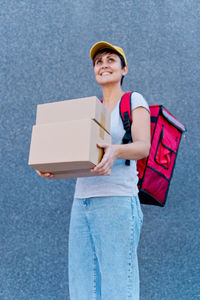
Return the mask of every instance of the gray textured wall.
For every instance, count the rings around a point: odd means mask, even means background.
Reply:
[[[32,169],[27,166],[31,129],[35,121],[36,104],[92,95],[100,96],[101,92],[94,79],[89,53],[90,45],[99,40],[105,40],[121,45],[126,52],[130,71],[124,82],[124,90],[135,90],[141,92],[150,104],[162,104],[186,126],[188,131],[182,140],[173,178],[165,208],[147,206],[143,206],[144,222],[139,251],[141,282],[141,300],[193,300],[200,299],[199,277],[200,273],[198,254],[199,246],[199,188],[200,180],[199,139],[200,61],[199,57],[200,39],[200,0],[126,0],[122,1],[88,0],[42,0],[0,0],[0,129],[0,296],[0,300],[68,300],[67,253],[69,219],[75,180],[46,181],[38,177]]]

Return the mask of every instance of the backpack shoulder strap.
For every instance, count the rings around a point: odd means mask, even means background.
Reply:
[[[120,116],[122,120],[124,129],[126,131],[122,141],[123,144],[126,144],[132,141],[131,132],[132,116],[131,99],[132,92],[128,92],[123,95],[120,101],[119,109],[120,111]]]
[[[128,116],[130,120],[132,119],[131,110],[131,96],[133,92],[129,92],[125,93],[122,97],[120,101],[120,115],[123,121],[126,117],[127,113],[128,113]],[[125,113],[125,117],[124,115]]]
[[[122,97],[120,101],[119,110],[120,116],[122,120],[125,133],[122,139],[122,144],[126,144],[130,142],[132,142],[131,128],[132,120],[132,113],[131,96],[133,92],[126,92]],[[125,163],[126,165],[130,165],[130,160],[126,160]]]
[[[131,96],[133,92],[126,92],[122,97],[120,101],[119,107],[119,111],[121,119],[123,123],[123,128],[124,126],[125,133],[122,139],[122,144],[126,144],[130,142],[132,142],[131,128],[132,120]],[[126,160],[125,163],[126,165],[130,165],[130,160]],[[101,102],[103,102],[103,99],[100,99]]]

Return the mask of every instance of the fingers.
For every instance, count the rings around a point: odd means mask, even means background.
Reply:
[[[99,170],[94,168],[90,170],[92,171],[90,172],[96,173],[96,175],[105,176],[107,176],[111,174],[111,169],[105,169]]]
[[[106,176],[111,174],[111,170],[109,169],[103,169],[99,170],[94,168],[92,169],[91,170],[92,173],[96,173],[97,175]]]
[[[105,160],[107,161],[102,162],[95,167],[95,171],[102,172],[104,173],[111,169],[111,165],[110,165],[109,161]]]
[[[97,147],[101,148],[105,148],[104,149],[109,147],[109,144],[98,143],[97,146]]]
[[[104,176],[109,175],[111,174],[111,170],[113,162],[112,156],[111,145],[107,144],[101,144],[100,142],[97,146],[104,149],[104,154],[102,159],[101,162],[92,169],[91,168],[91,172],[95,172],[98,175]]]
[[[38,170],[36,170],[37,174],[42,177],[46,179],[51,179],[55,176],[51,173],[49,172],[44,172],[44,173]]]
[[[110,175],[111,171],[111,168],[112,166],[109,160],[105,157],[103,157],[102,161],[92,169],[90,170],[93,172],[97,173],[99,175]]]

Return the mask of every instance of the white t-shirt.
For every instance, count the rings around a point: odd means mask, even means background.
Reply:
[[[130,166],[125,165],[125,159],[116,159],[112,167],[111,175],[107,176],[96,176],[90,177],[78,178],[76,184],[74,198],[84,198],[104,196],[136,196],[138,192],[137,184],[138,180],[136,165],[136,161],[131,159]],[[119,111],[119,107],[120,99],[117,105],[111,113],[111,128],[112,144],[121,144],[125,132],[123,126]],[[136,92],[134,92],[131,99],[132,103],[132,110],[138,107],[144,107],[149,110],[148,104],[142,95]]]

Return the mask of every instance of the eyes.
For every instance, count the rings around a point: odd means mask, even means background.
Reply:
[[[103,59],[101,58],[97,58],[95,61],[95,65],[101,65],[103,63]],[[115,62],[115,59],[112,57],[107,57],[106,60],[107,63],[111,63]]]

